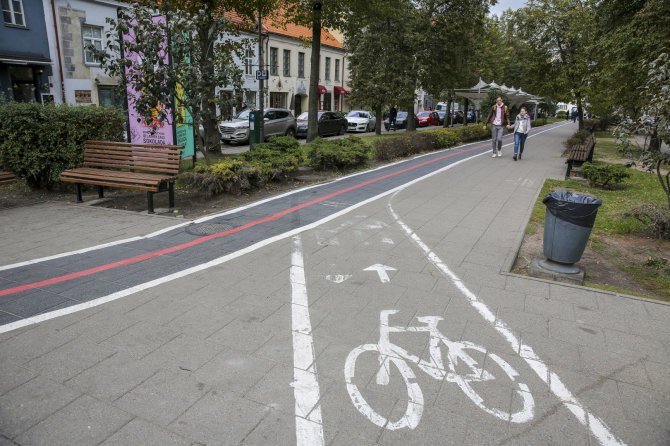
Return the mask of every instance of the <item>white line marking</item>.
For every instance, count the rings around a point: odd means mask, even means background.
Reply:
[[[168,282],[221,264],[261,248],[278,241],[317,227],[327,222],[335,219],[367,204],[433,176],[443,172],[462,163],[489,153],[483,152],[456,162],[392,189],[360,202],[315,222],[261,241],[235,252],[173,274],[148,282],[105,296],[77,305],[66,308],[45,313],[0,326],[0,334],[58,317],[98,306],[115,300]],[[552,128],[530,135],[529,138],[554,129]],[[362,174],[358,173],[351,176]]]
[[[308,297],[306,283],[301,238],[299,234],[293,237],[293,247],[291,259],[290,280],[292,291],[292,326],[294,357],[294,380],[292,386],[294,390],[296,421],[296,437],[298,446],[311,446],[324,445],[324,440],[319,389],[315,361],[315,356],[311,324],[308,307]]]
[[[363,271],[376,271],[381,282],[382,283],[389,283],[390,279],[386,271],[398,271],[395,268],[381,264],[374,264],[364,269]]]
[[[524,359],[541,380],[547,384],[554,395],[563,403],[566,408],[572,412],[580,423],[589,428],[593,436],[603,445],[624,445],[599,418],[587,411],[584,407],[562,382],[556,373],[551,372],[547,366],[532,349],[529,345],[522,344],[505,322],[497,318],[484,302],[468,289],[466,285],[448,267],[418,236],[411,228],[401,221],[391,206],[392,196],[388,204],[389,212],[395,220],[424,253],[433,265],[443,273],[461,292],[475,310],[505,338],[515,352],[520,352],[520,356]]]

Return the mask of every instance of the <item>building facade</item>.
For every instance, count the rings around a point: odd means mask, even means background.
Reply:
[[[50,78],[52,74],[52,60],[50,55],[46,21],[42,0],[16,0],[8,1],[4,0],[0,3],[2,11],[2,22],[0,22],[0,95],[19,102],[48,102],[52,100]]]

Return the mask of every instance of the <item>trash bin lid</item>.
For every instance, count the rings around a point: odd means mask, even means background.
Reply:
[[[551,214],[560,219],[584,227],[593,227],[598,209],[602,204],[602,200],[586,195],[574,194],[567,191],[557,191],[548,194],[544,197],[543,202]]]

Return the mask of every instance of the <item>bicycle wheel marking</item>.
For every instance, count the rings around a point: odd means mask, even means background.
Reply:
[[[347,390],[356,409],[376,425],[391,430],[406,428],[413,429],[417,427],[422,416],[424,401],[422,392],[410,364],[414,365],[434,379],[439,381],[444,379],[455,384],[480,408],[491,415],[506,421],[521,423],[529,421],[534,417],[534,400],[527,386],[522,383],[516,383],[516,391],[523,401],[521,409],[513,413],[508,413],[500,409],[486,406],[484,400],[469,383],[496,380],[496,375],[479,366],[476,360],[466,352],[466,349],[475,350],[490,358],[504,372],[498,377],[505,375],[514,383],[519,375],[510,365],[497,355],[488,353],[485,348],[469,342],[453,342],[440,332],[437,326],[442,318],[437,316],[425,316],[415,318],[424,325],[406,327],[392,326],[389,322],[389,316],[399,312],[395,310],[382,310],[380,314],[380,338],[378,344],[364,344],[351,351],[346,360],[344,373]],[[352,381],[355,376],[355,365],[360,355],[367,351],[376,353],[380,364],[376,376],[377,385],[388,385],[392,377],[398,374],[402,377],[408,393],[408,404],[404,415],[396,421],[387,419],[372,408],[367,402],[358,388]],[[430,337],[430,360],[423,360],[391,342],[390,333],[427,333]],[[458,364],[468,367],[471,373],[460,374],[455,371]],[[447,350],[448,367],[445,367],[441,350],[444,346]],[[397,372],[392,371],[391,363],[395,366]]]
[[[290,276],[292,291],[292,332],[294,356],[294,380],[292,386],[294,390],[296,431],[297,446],[324,446],[324,439],[320,401],[320,394],[316,371],[314,347],[312,336],[312,330],[308,307],[308,298],[304,268],[301,238],[299,234],[293,237],[293,247],[291,259]]]
[[[529,345],[524,344],[513,334],[511,329],[502,320],[497,319],[485,303],[480,300],[418,236],[414,231],[401,220],[391,206],[392,199],[401,190],[397,190],[391,197],[387,206],[392,217],[423,252],[433,265],[439,270],[461,291],[473,308],[505,338],[515,352],[520,352],[520,355],[543,382],[548,385],[551,391],[576,418],[580,423],[588,428],[593,436],[603,445],[626,445],[623,441],[617,438],[606,424],[592,413],[588,412],[581,402],[571,393],[556,373],[550,371],[549,367],[544,363]]]

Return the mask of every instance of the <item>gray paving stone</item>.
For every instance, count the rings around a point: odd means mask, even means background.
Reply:
[[[572,287],[562,284],[549,284],[549,295],[551,299],[574,303],[576,307],[586,307],[592,309],[598,309],[598,302],[596,297],[597,293],[589,291],[590,290],[580,287]]]
[[[619,382],[618,387],[621,398],[624,403],[624,410],[629,418],[644,424],[667,430],[668,426],[667,422],[670,417],[670,397],[660,393],[651,390],[625,383]]]
[[[550,318],[557,317],[566,320],[574,320],[574,309],[572,303],[550,299],[546,297],[531,295],[527,295],[525,303],[525,312],[543,315]]]
[[[41,375],[58,382],[63,382],[73,377],[116,353],[115,349],[102,346],[83,339],[76,339],[49,352],[25,364],[25,366],[40,373]]]
[[[133,419],[129,415],[107,404],[102,403],[88,396],[84,395],[18,437],[17,441],[24,444],[53,446],[60,445],[96,445]]]
[[[238,394],[243,395],[253,386],[259,381],[275,366],[275,362],[250,355],[244,351],[228,350],[220,354],[204,365],[193,374],[193,378],[200,382],[205,383],[208,387],[217,389],[221,392],[234,392]]]
[[[667,350],[659,340],[645,336],[638,336],[615,330],[604,329],[604,333],[608,350],[614,352],[633,352],[646,354],[649,359],[659,362],[670,364],[670,356]]]
[[[271,416],[271,409],[243,398],[232,392],[221,393],[213,391],[207,394],[193,405],[168,427],[172,430],[184,436],[208,445],[238,444],[248,437],[252,432],[266,417]]]
[[[667,364],[660,363],[646,359],[642,361],[647,372],[647,375],[652,384],[652,388],[670,397],[670,374],[667,373]]]
[[[172,372],[160,371],[125,394],[114,402],[115,406],[130,413],[156,423],[162,426],[166,426],[177,418],[187,410],[207,392],[206,385],[186,375],[182,375]]]
[[[600,309],[605,312],[612,312],[622,314],[637,314],[641,316],[648,316],[649,314],[643,301],[635,299],[602,293],[595,295]]]
[[[52,326],[59,332],[71,336],[83,337],[95,343],[99,343],[106,340],[139,323],[139,320],[122,313],[112,310],[109,305],[101,306],[98,312],[93,312],[85,318],[75,319],[74,322],[67,324],[59,318],[55,319],[49,323]],[[73,313],[80,314],[85,312]]]
[[[66,386],[94,397],[101,400],[114,401],[149,378],[156,373],[157,369],[155,364],[140,360],[126,353],[122,352],[108,358],[88,369],[66,382]]]
[[[8,339],[0,342],[0,357],[19,364],[23,364],[52,350],[71,341],[76,335],[57,332],[44,325],[31,325],[20,332],[15,336],[8,335]]]
[[[139,358],[145,356],[178,336],[178,333],[170,328],[158,326],[150,322],[142,321],[118,333],[102,342],[101,345],[105,345],[122,351]]]
[[[145,362],[152,363],[156,367],[164,370],[192,372],[198,369],[220,352],[226,348],[216,343],[184,335],[180,335],[143,358]]]
[[[540,297],[548,296],[550,284],[548,283],[520,276],[509,275],[507,278],[506,288],[529,295],[542,296]]]
[[[487,305],[491,309],[502,307],[519,310],[524,310],[524,308],[526,297],[523,293],[519,293],[515,291],[490,287],[488,286],[484,286],[476,292],[479,299]]]
[[[2,360],[0,363],[0,395],[1,395],[30,380],[36,376],[37,372],[8,360]]]
[[[601,328],[606,328],[624,331],[628,329],[627,316],[623,314],[612,312],[603,312],[591,307],[574,304],[575,321],[581,324],[592,325]]]
[[[644,302],[644,306],[645,306],[649,315],[652,319],[656,319],[662,321],[666,321],[670,316],[670,305],[656,302]]]
[[[273,330],[268,326],[261,322],[255,321],[244,321],[236,319],[231,322],[205,339],[231,348],[248,352],[252,352],[256,350],[274,336]]]
[[[80,393],[39,376],[6,393],[0,397],[0,431],[11,438],[15,438],[19,435],[65,406],[80,396]]]
[[[294,381],[294,369],[292,365],[281,364],[274,367],[243,394],[245,398],[271,408],[277,411],[282,411],[295,416],[295,403],[294,390],[291,385]],[[321,394],[325,391],[325,386],[330,380],[320,373],[318,375],[318,381]]]
[[[579,345],[588,346],[594,348],[606,348],[604,333],[600,328],[593,326],[588,326],[585,324],[580,324],[570,321],[558,319],[552,319],[548,321],[550,336],[554,338]]]
[[[519,425],[517,430],[512,428],[508,435],[500,439],[496,439],[500,444],[509,445],[536,445],[559,446],[568,444],[573,445],[583,445],[587,446],[592,444],[589,440],[589,431],[577,421],[569,410],[562,406],[557,406],[553,411],[543,416],[539,416],[533,421],[524,425]],[[476,434],[473,432],[469,434],[468,438],[475,438]],[[474,431],[476,426],[471,426]]]
[[[25,318],[38,314],[49,311],[58,306],[64,303],[68,303],[71,305],[78,303],[64,296],[55,294],[42,290],[34,290],[28,295],[22,296],[9,302],[0,305],[0,310],[4,312]]]
[[[125,446],[133,444],[148,446],[188,446],[192,445],[192,441],[160,427],[139,418],[135,418],[99,445],[102,446]]]
[[[594,373],[615,380],[647,388],[651,388],[651,382],[645,368],[646,357],[643,352],[611,352],[580,346],[580,354],[583,370],[589,373]]]
[[[524,332],[528,334],[532,333],[547,337],[549,336],[549,320],[545,316],[516,311],[518,310],[504,308],[500,308],[496,316],[496,320],[503,322],[511,329],[515,332]]]
[[[296,423],[295,419],[295,415],[275,410],[271,410],[267,415],[241,442],[242,445],[266,445],[270,444],[285,445],[290,445],[297,444],[296,439],[296,430],[289,427]]]
[[[553,338],[538,336],[533,334],[521,332],[520,339],[523,344],[531,347],[537,356],[547,365],[552,366],[559,365],[563,368],[567,368],[573,371],[579,371],[583,370],[583,365],[580,354],[580,346]]]

